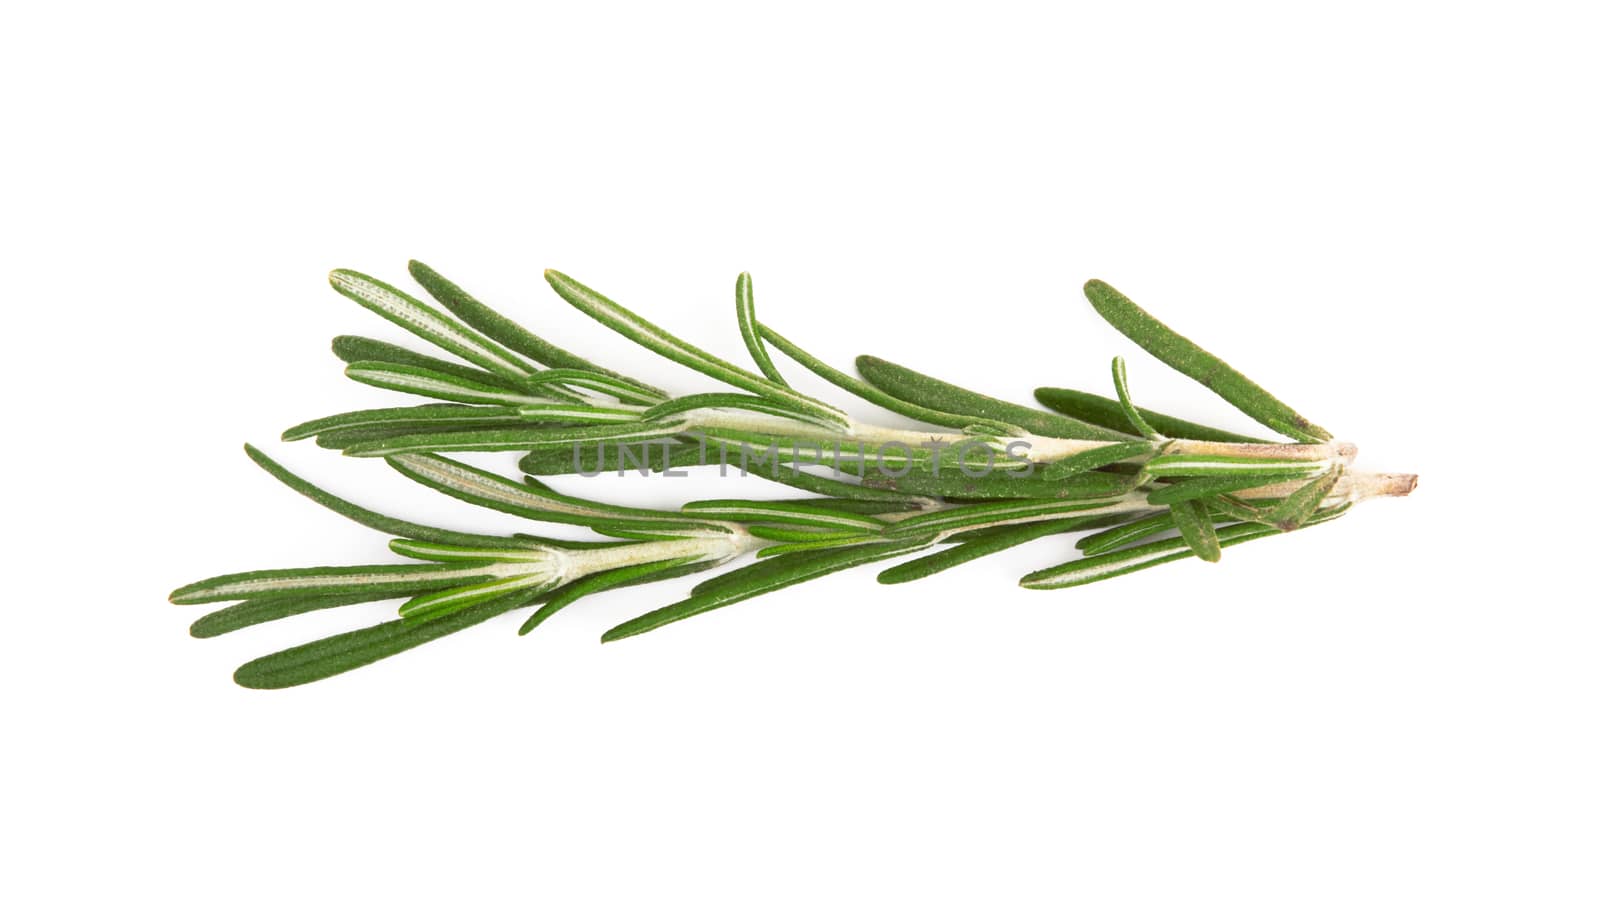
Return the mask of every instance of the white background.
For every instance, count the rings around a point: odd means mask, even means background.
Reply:
[[[1593,905],[1600,901],[1599,625],[1591,571],[1596,218],[1595,27],[1578,4],[1185,5],[622,6],[36,4],[6,12],[0,52],[6,375],[3,847],[7,904],[165,904],[934,905]],[[381,466],[275,438],[291,422],[399,398],[345,382],[325,345],[335,333],[399,334],[326,288],[325,271],[349,266],[400,282],[415,255],[562,344],[678,390],[710,390],[709,381],[646,355],[559,302],[538,275],[555,266],[723,355],[741,356],[731,305],[734,275],[752,270],[763,318],[836,364],[868,351],[1018,400],[1042,383],[1109,390],[1108,359],[1126,353],[1141,402],[1246,429],[1243,419],[1100,324],[1078,292],[1086,277],[1107,279],[1363,449],[1365,466],[1422,474],[1411,499],[1376,502],[1327,527],[1073,591],[1025,592],[1014,578],[1066,556],[1064,540],[1045,540],[914,586],[878,587],[866,569],[769,596],[620,644],[599,646],[601,630],[681,594],[688,580],[588,600],[521,640],[515,614],[330,682],[269,694],[234,687],[233,666],[284,646],[385,619],[393,603],[351,607],[199,642],[166,591],[214,572],[388,558],[383,539],[285,491],[239,453],[246,439],[358,501],[465,528],[512,529],[518,522],[436,499]],[[562,488],[630,503],[777,493],[757,480],[566,480]]]

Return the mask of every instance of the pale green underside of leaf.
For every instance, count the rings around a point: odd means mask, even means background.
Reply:
[[[763,375],[775,383],[788,387],[789,383],[781,375],[766,350],[760,332],[760,327],[755,315],[753,295],[753,283],[749,272],[740,274],[736,282],[736,314],[741,336],[751,357]]]
[[[724,529],[707,522],[684,518],[672,512],[609,505],[557,493],[546,487],[527,482],[521,483],[446,458],[428,454],[405,454],[388,458],[391,465],[408,478],[469,503],[542,521],[591,525],[605,524],[675,532]]]
[[[330,274],[330,284],[341,294],[424,339],[493,373],[513,379],[521,379],[538,371],[521,357],[473,329],[392,286],[360,273],[340,268]]]
[[[547,341],[482,303],[423,263],[414,260],[409,263],[410,275],[436,300],[464,322],[510,350],[553,369],[575,370],[612,377],[661,399],[668,396],[665,392],[652,388],[626,376],[604,368]]]

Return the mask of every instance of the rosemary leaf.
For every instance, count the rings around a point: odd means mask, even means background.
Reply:
[[[523,381],[482,369],[418,353],[397,345],[365,337],[346,335],[333,338],[332,349],[337,358],[346,363],[379,362],[393,365],[412,366],[446,374],[470,382],[495,385],[507,390],[515,391],[523,389]]]
[[[257,689],[281,689],[321,680],[402,652],[532,603],[542,594],[538,591],[520,590],[497,599],[482,603],[433,621],[409,623],[401,619],[307,643],[247,662],[236,670],[233,680],[243,687]]]
[[[1149,456],[1155,448],[1147,441],[1131,441],[1111,444],[1087,450],[1048,464],[1040,471],[1040,479],[1048,481],[1058,480],[1123,461]]]
[[[1133,404],[1127,387],[1126,366],[1122,357],[1118,356],[1112,360],[1113,381],[1125,419],[1145,438],[1158,442],[1166,439],[1151,426]]]
[[[1153,458],[1145,464],[1145,470],[1152,478],[1212,477],[1217,476],[1247,476],[1259,478],[1266,482],[1305,478],[1320,474],[1331,466],[1330,460],[1195,454],[1165,454]]]
[[[525,590],[541,593],[550,590],[557,581],[551,574],[546,572],[526,575],[499,578],[487,582],[454,588],[415,596],[400,606],[399,614],[406,623],[417,623],[435,621],[473,606],[494,600],[501,596]]]
[[[1020,585],[1028,589],[1057,589],[1076,586],[1195,556],[1195,552],[1185,539],[1178,538],[1149,543],[1097,556],[1077,559],[1058,566],[1031,573],[1021,578]],[[1277,530],[1252,524],[1233,524],[1216,530],[1219,549],[1249,540],[1277,534]]]
[[[794,467],[784,465],[775,470],[772,475],[762,477],[797,488],[822,495],[851,499],[859,503],[879,503],[884,505],[897,506],[902,510],[920,509],[928,503],[928,499],[918,495],[910,494],[848,482],[840,479],[807,473]],[[836,508],[840,503],[834,502]]]
[[[532,452],[519,460],[519,468],[531,475],[542,476],[581,473],[592,475],[607,471],[631,470],[649,473],[701,465],[704,460],[697,444],[679,443],[671,439],[662,439],[659,443],[626,445],[626,461],[620,446],[603,442],[574,445]]]
[[[765,340],[810,371],[832,384],[862,399],[896,413],[937,426],[961,428],[972,422],[970,415],[945,412],[906,401],[885,392],[864,381],[835,369],[781,335],[767,325],[759,324],[758,329]],[[1003,434],[1019,434],[1013,429]]]
[[[1089,471],[1079,472],[1057,479],[1051,479],[1041,474],[1032,477],[999,471],[980,476],[967,476],[957,468],[945,465],[935,475],[931,469],[920,467],[911,469],[900,477],[888,471],[866,474],[862,484],[875,489],[890,489],[913,494],[963,499],[1076,499],[1112,496],[1129,490],[1134,486],[1136,477]]]
[[[480,565],[410,564],[384,564],[260,570],[216,576],[181,587],[170,594],[169,601],[183,605],[247,599],[281,593],[310,596],[351,593],[370,593],[379,598],[413,594],[491,577]]]
[[[658,420],[696,410],[727,409],[740,410],[777,416],[804,422],[826,429],[836,427],[838,423],[821,420],[808,410],[799,409],[785,403],[758,396],[729,393],[707,393],[684,396],[658,404],[637,415],[642,420]]]
[[[636,444],[671,437],[686,428],[683,424],[673,425],[634,422],[566,428],[514,428],[406,435],[350,445],[344,452],[355,457],[385,457],[403,454],[454,451],[519,451],[570,448],[573,444],[603,441]]]
[[[581,311],[633,341],[665,357],[716,379],[770,399],[781,401],[831,423],[848,425],[848,417],[840,410],[801,394],[766,377],[753,374],[678,338],[591,289],[556,271],[546,270],[545,277],[560,296]]]
[[[1187,479],[1159,487],[1147,493],[1147,501],[1153,505],[1169,505],[1179,502],[1212,497],[1256,487],[1278,481],[1276,477],[1262,478],[1250,475],[1240,476],[1225,476]]]
[[[1154,542],[1101,555],[1073,560],[1057,566],[1028,574],[1021,579],[1020,585],[1029,589],[1058,589],[1086,584],[1195,556],[1195,552],[1183,538]],[[1275,528],[1248,523],[1238,523],[1215,529],[1219,548],[1282,533]],[[1305,527],[1337,519],[1348,509],[1347,505],[1323,510],[1305,522]]]
[[[1327,473],[1307,483],[1283,499],[1265,514],[1266,521],[1282,531],[1291,531],[1299,527],[1313,514],[1334,488],[1342,474],[1342,468],[1337,466]]]
[[[795,553],[826,549],[833,549],[867,542],[882,541],[877,536],[857,534],[840,538],[818,539],[772,545],[758,549],[755,556],[759,559],[772,558]]]
[[[537,388],[552,384],[587,388],[615,397],[621,402],[650,406],[660,403],[668,399],[668,395],[650,388],[608,373],[574,369],[547,369],[529,379],[526,383],[527,387]]]
[[[964,425],[980,419],[1020,427],[1035,434],[1063,438],[1115,441],[1130,441],[1128,435],[1065,416],[1008,402],[970,391],[876,357],[862,356],[856,359],[857,370],[868,383],[895,398],[940,411],[966,415]]]
[[[1231,494],[1223,493],[1207,498],[1208,506],[1212,511],[1232,520],[1247,522],[1268,523],[1266,516],[1267,511],[1262,508],[1244,501]],[[1190,483],[1210,482],[1213,480],[1190,480]]]
[[[1220,559],[1221,548],[1204,500],[1195,499],[1172,503],[1169,510],[1175,525],[1185,543],[1204,561],[1215,562]]]
[[[474,381],[436,370],[417,366],[368,361],[360,361],[346,366],[345,375],[356,382],[385,389],[427,396],[441,400],[472,404],[495,405],[514,405],[540,402],[541,398],[523,392],[509,391],[499,385]]]
[[[689,502],[680,508],[682,514],[716,520],[736,521],[746,523],[774,523],[835,529],[876,532],[887,526],[884,522],[868,516],[839,511],[822,505],[798,502],[778,502],[727,499]]]
[[[834,549],[800,552],[769,558],[719,576],[696,587],[689,597],[617,625],[602,635],[602,642],[611,642],[651,631],[666,625],[766,593],[838,571],[907,553],[931,544],[932,536]]]
[[[538,403],[519,406],[518,413],[523,420],[534,423],[585,424],[601,425],[639,422],[640,413],[636,410],[618,407],[611,407],[588,404]]]
[[[1087,557],[1114,550],[1142,539],[1176,529],[1171,512],[1161,512],[1107,529],[1079,539],[1075,546]]]
[[[1072,518],[996,528],[996,532],[912,560],[887,569],[877,576],[878,583],[897,584],[924,578],[985,556],[999,552],[1046,536],[1069,532],[1081,528],[1086,521]]]
[[[1094,516],[1128,509],[1127,503],[1119,498],[1101,498],[1078,501],[1009,501],[964,505],[910,517],[891,525],[885,532],[885,536],[898,537],[927,533],[945,533],[982,526],[1027,522],[1058,516]]]
[[[541,484],[515,482],[495,474],[442,457],[425,454],[405,454],[389,458],[390,465],[408,478],[461,500],[487,508],[543,521],[592,525],[598,522],[667,530],[718,528],[703,521],[687,520],[671,512],[608,505],[558,493]]]
[[[1226,363],[1168,327],[1103,281],[1090,280],[1083,289],[1091,304],[1108,323],[1168,366],[1194,379],[1258,422],[1298,441],[1315,442],[1331,440],[1331,433],[1315,425]]]
[[[457,317],[489,338],[534,361],[555,369],[577,370],[604,375],[646,390],[659,398],[666,398],[667,394],[594,364],[547,341],[485,305],[420,261],[412,260],[409,264],[409,273],[432,297]]]
[[[681,574],[677,569],[691,564],[697,569],[702,568],[692,556],[662,561],[632,565],[590,575],[562,588],[530,616],[518,630],[519,636],[527,634],[558,612],[580,599],[609,589],[632,585],[642,582],[665,579],[668,574],[675,576]]]
[[[753,524],[744,528],[751,536],[761,539],[782,542],[799,542],[832,541],[857,538],[861,535],[859,530],[852,529],[832,530],[808,526],[759,524]]]
[[[513,425],[523,423],[515,408],[474,406],[454,404],[429,404],[419,406],[360,410],[337,414],[308,421],[285,430],[280,438],[285,441],[293,441],[315,436],[328,431],[379,425],[392,428],[419,429],[443,429],[453,426],[465,425],[480,426],[504,423]]]
[[[1039,403],[1061,414],[1120,432],[1138,434],[1138,430],[1124,412],[1119,400],[1076,390],[1052,387],[1039,387],[1033,392]],[[1144,408],[1136,408],[1138,412],[1151,427],[1167,437],[1229,443],[1271,443],[1266,440],[1238,434],[1181,419]]]
[[[447,563],[460,562],[539,562],[548,560],[549,556],[547,549],[512,542],[509,538],[504,545],[480,545],[468,546],[444,544],[412,539],[397,538],[390,541],[389,548],[397,554],[419,560]]]
[[[777,369],[766,350],[755,314],[754,307],[752,278],[748,272],[742,272],[736,280],[736,314],[741,336],[751,357],[763,375],[775,383],[788,387],[788,383]]]
[[[388,593],[363,591],[354,593],[315,596],[305,595],[273,595],[249,599],[214,611],[193,622],[190,627],[191,636],[198,638],[209,638],[259,624],[320,610],[396,597]]]
[[[358,272],[340,269],[330,273],[330,284],[341,294],[422,338],[495,374],[518,380],[533,374],[535,369],[510,350],[392,286]]]
[[[251,445],[245,445],[245,453],[260,467],[285,485],[321,505],[357,523],[390,535],[448,545],[473,546],[513,544],[503,537],[489,535],[457,532],[419,524],[387,516],[352,503],[331,493],[296,475]]]
[[[461,434],[505,428],[505,422],[464,422],[445,426],[372,424],[340,429],[327,430],[317,434],[315,443],[318,447],[341,451],[345,451],[355,446],[401,438],[411,438],[421,434],[440,436]],[[531,425],[519,416],[515,425],[526,427]]]

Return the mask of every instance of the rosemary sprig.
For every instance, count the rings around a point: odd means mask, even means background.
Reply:
[[[583,526],[600,537],[587,542],[463,532],[400,520],[347,501],[293,474],[252,446],[246,454],[280,481],[334,511],[392,537],[391,549],[410,563],[279,569],[211,577],[172,592],[173,603],[233,603],[194,622],[192,634],[204,638],[307,612],[387,599],[401,602],[393,621],[284,650],[243,665],[234,677],[246,687],[279,688],[326,678],[517,609],[537,606],[518,631],[524,635],[581,599],[614,589],[707,570],[749,554],[754,562],[697,584],[687,597],[611,628],[601,639],[618,640],[853,566],[917,554],[877,575],[885,585],[917,580],[1030,541],[1096,529],[1076,542],[1082,556],[1022,578],[1024,588],[1048,589],[1079,585],[1190,557],[1214,562],[1228,546],[1327,522],[1364,498],[1409,494],[1415,476],[1362,473],[1352,467],[1355,451],[1100,281],[1084,287],[1093,307],[1133,341],[1290,441],[1272,443],[1136,407],[1122,358],[1113,359],[1113,397],[1056,388],[1037,389],[1045,410],[1004,401],[871,356],[857,359],[858,379],[827,365],[758,319],[750,275],[735,280],[735,321],[756,371],[747,370],[677,337],[577,281],[553,271],[545,275],[561,299],[650,350],[737,390],[674,395],[566,352],[485,305],[427,266],[412,261],[410,273],[444,311],[357,271],[334,271],[334,289],[461,360],[453,361],[358,336],[335,338],[334,350],[352,380],[438,402],[342,413],[304,422],[282,433],[359,457],[382,458],[404,476],[451,497],[530,520]],[[534,477],[612,470],[654,472],[731,463],[815,497],[784,500],[718,499],[665,510],[614,505],[562,493]],[[788,385],[768,351],[768,344],[844,391],[934,428],[910,430],[865,423]],[[452,451],[516,451],[527,477],[521,482],[442,456]]]

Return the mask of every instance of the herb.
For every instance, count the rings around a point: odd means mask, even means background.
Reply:
[[[403,476],[461,501],[538,521],[584,526],[597,535],[589,541],[478,534],[412,523],[355,504],[303,480],[249,445],[249,457],[289,487],[342,515],[393,537],[390,548],[408,563],[267,570],[211,577],[172,592],[174,604],[233,603],[194,622],[193,636],[209,637],[316,610],[398,599],[397,619],[274,653],[241,666],[234,679],[248,688],[281,688],[327,678],[511,611],[533,608],[519,632],[526,634],[586,596],[715,568],[749,554],[753,562],[699,583],[686,598],[624,622],[601,637],[615,641],[850,567],[911,555],[878,575],[885,585],[914,581],[1037,539],[1094,530],[1076,542],[1082,556],[1022,577],[1026,589],[1074,586],[1189,557],[1216,562],[1225,547],[1335,520],[1363,498],[1408,495],[1416,477],[1353,470],[1355,451],[1204,349],[1169,329],[1104,282],[1091,281],[1084,289],[1094,308],[1132,341],[1290,441],[1273,443],[1137,407],[1121,356],[1112,360],[1112,396],[1042,387],[1035,394],[1049,411],[1004,401],[871,356],[857,359],[858,378],[827,365],[758,319],[749,274],[734,284],[737,325],[755,372],[696,347],[563,274],[545,273],[559,297],[637,344],[737,390],[673,395],[557,347],[508,319],[420,262],[409,270],[437,306],[357,272],[336,270],[330,280],[337,291],[457,358],[456,362],[362,337],[336,337],[333,348],[350,379],[432,402],[330,415],[289,428],[283,440],[310,439],[354,457],[382,458]],[[657,472],[730,463],[813,496],[786,500],[719,499],[664,510],[616,505],[565,494],[534,477],[606,470]],[[928,431],[872,425],[792,388],[772,359],[768,345],[843,391],[936,428]],[[459,451],[516,451],[527,475],[521,482],[444,456]]]

